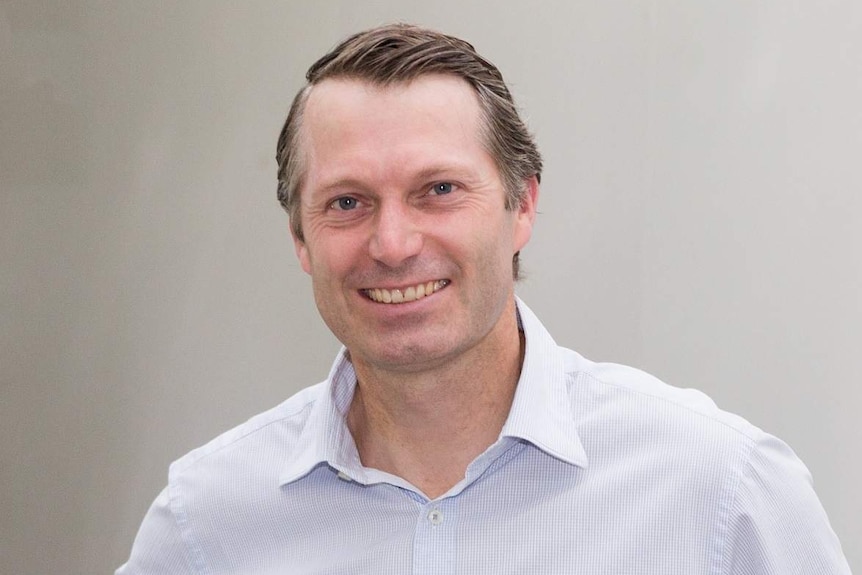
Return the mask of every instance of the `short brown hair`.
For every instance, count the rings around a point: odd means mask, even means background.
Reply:
[[[408,81],[427,74],[447,74],[466,80],[477,94],[483,117],[483,135],[487,149],[494,159],[506,189],[506,209],[517,209],[525,193],[524,180],[533,176],[541,179],[542,159],[532,136],[519,115],[513,99],[498,68],[478,54],[470,43],[435,31],[407,24],[393,24],[379,27],[350,36],[311,66],[306,74],[307,84],[298,93],[294,99],[277,144],[278,180],[278,199],[289,215],[292,231],[299,240],[304,240],[298,205],[298,197],[304,174],[299,138],[304,108],[312,86],[328,78],[344,78],[360,80],[383,86]],[[518,278],[518,253],[513,259],[513,276]]]

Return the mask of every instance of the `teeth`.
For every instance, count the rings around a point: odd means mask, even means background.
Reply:
[[[441,289],[450,283],[449,280],[437,280],[414,286],[410,286],[403,290],[399,289],[393,289],[391,290],[380,288],[367,289],[363,291],[369,298],[378,303],[394,304],[410,302],[423,298]]]

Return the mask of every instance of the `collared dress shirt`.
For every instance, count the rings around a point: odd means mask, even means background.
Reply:
[[[167,574],[279,574],[408,575],[485,574],[674,575],[723,574],[826,575],[851,573],[839,543],[814,492],[809,472],[788,446],[736,416],[721,411],[703,393],[671,387],[632,367],[590,362],[574,352],[557,346],[533,313],[518,300],[519,321],[526,337],[525,357],[513,404],[498,440],[468,466],[464,479],[433,501],[402,478],[363,466],[345,420],[357,379],[345,349],[339,354],[327,380],[303,391],[171,464],[167,488],[154,501],[134,542],[129,561],[117,571],[118,575]]]

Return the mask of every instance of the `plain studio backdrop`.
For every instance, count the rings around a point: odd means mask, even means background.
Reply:
[[[862,452],[862,257],[862,2],[798,0],[487,2],[382,0],[371,2],[1,2],[0,7],[0,379],[1,573],[107,573],[126,559],[141,518],[164,483],[171,460],[325,376],[338,345],[316,314],[308,280],[295,261],[285,215],[275,200],[275,141],[307,66],[348,33],[386,22],[412,21],[465,37],[502,69],[547,161],[534,238],[522,256],[527,277],[517,289],[559,342],[593,359],[636,365],[677,386],[700,388],[720,404],[788,442],[804,460],[852,565],[862,571]]]

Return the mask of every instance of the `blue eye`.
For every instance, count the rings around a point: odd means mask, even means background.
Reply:
[[[451,192],[453,188],[453,184],[446,182],[442,182],[434,185],[433,188],[433,193],[437,195],[443,195],[447,194]]]
[[[347,211],[355,209],[357,207],[358,203],[356,199],[352,197],[341,197],[334,201],[332,205],[337,208],[341,210]]]

